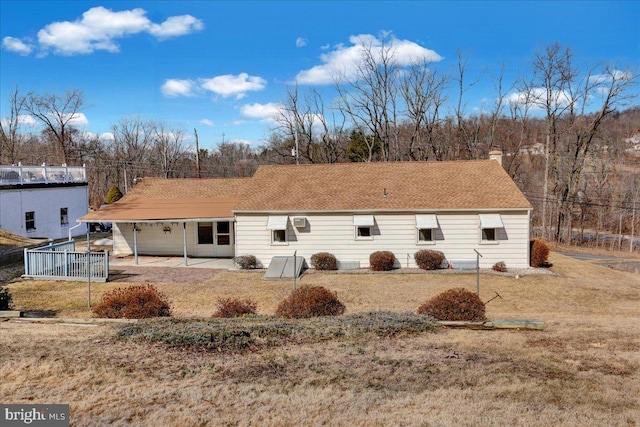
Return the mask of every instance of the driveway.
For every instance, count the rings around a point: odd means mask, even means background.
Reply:
[[[562,255],[570,257],[579,260],[593,263],[601,266],[614,268],[620,270],[638,273],[640,273],[640,261],[637,259],[620,257],[573,253],[567,252],[558,252]]]
[[[236,268],[232,259],[208,258],[189,258],[185,267],[183,257],[167,257],[139,256],[137,266],[133,256],[121,257],[111,257],[109,263],[109,282],[135,282],[158,283],[201,283],[206,282],[221,272]]]

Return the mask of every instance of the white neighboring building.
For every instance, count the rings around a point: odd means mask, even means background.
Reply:
[[[31,238],[43,238],[60,239],[68,237],[70,228],[76,226],[76,220],[88,212],[88,186],[85,167],[49,166],[0,166],[0,228],[19,235]],[[81,226],[73,228],[72,236],[85,234],[87,229],[83,222]]]

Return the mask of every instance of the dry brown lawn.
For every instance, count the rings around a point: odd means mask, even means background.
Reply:
[[[138,344],[113,338],[118,326],[104,325],[95,327],[28,323],[21,321],[0,322],[0,402],[70,403],[73,425],[269,425],[456,426],[460,425],[581,426],[640,426],[640,275],[617,271],[553,254],[557,276],[527,276],[519,278],[485,275],[481,277],[481,298],[486,301],[497,292],[503,297],[487,304],[489,318],[535,318],[545,320],[546,331],[481,331],[446,329],[412,337],[333,340],[316,344],[292,345],[244,354],[232,354],[171,350],[160,345]],[[475,291],[475,275],[342,275],[314,274],[305,276],[300,284],[320,284],[336,291],[350,313],[374,310],[413,311],[425,300],[450,287],[462,286]],[[203,283],[161,283],[157,285],[172,301],[176,317],[210,316],[218,297],[233,296],[258,300],[260,313],[272,315],[278,302],[291,291],[291,282],[262,282],[260,273],[229,273],[219,273]],[[59,317],[88,317],[85,283],[35,282],[18,280],[9,285],[17,307],[25,309],[56,310]],[[93,296],[125,283],[93,284]]]

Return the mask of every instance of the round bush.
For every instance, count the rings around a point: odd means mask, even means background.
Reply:
[[[234,262],[242,269],[255,269],[260,268],[260,264],[256,257],[252,255],[245,255],[241,256],[234,257]]]
[[[337,270],[337,262],[336,258],[333,254],[325,252],[321,252],[312,255],[310,260],[311,264],[315,269],[320,270]]]
[[[422,269],[429,270],[433,270],[440,269],[442,264],[445,259],[445,255],[440,251],[428,250],[421,250],[414,253],[414,258],[417,265]]]
[[[345,306],[339,301],[335,292],[332,292],[325,288],[320,286],[312,286],[304,285],[297,289],[287,298],[278,305],[276,312],[278,316],[289,318],[307,318],[321,316],[334,316],[343,314],[345,310]]]
[[[12,301],[12,297],[7,288],[0,286],[0,310],[9,310],[11,309]]]
[[[492,268],[494,271],[501,272],[507,272],[508,270],[506,265],[503,261],[499,261],[494,264]]]
[[[369,262],[370,264],[370,269],[374,271],[389,271],[394,269],[395,264],[396,260],[395,256],[392,252],[388,251],[378,251],[371,254]]]
[[[485,310],[485,305],[476,294],[463,288],[453,288],[437,295],[420,306],[417,310],[418,314],[423,314],[442,321],[486,321]]]
[[[99,304],[95,305],[92,310],[96,316],[108,318],[122,318],[137,319],[155,317],[166,317],[171,315],[171,310],[170,305],[165,295],[158,291],[155,286],[148,284],[115,289],[104,294]]]
[[[248,299],[242,300],[235,298],[227,298],[225,299],[219,299],[217,303],[217,311],[211,316],[218,318],[228,318],[239,317],[247,315],[256,315],[257,303]]]

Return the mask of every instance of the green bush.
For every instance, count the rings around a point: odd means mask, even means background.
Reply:
[[[535,268],[544,267],[548,264],[549,249],[547,245],[544,241],[538,239],[530,240],[530,265]]]
[[[115,185],[112,185],[108,191],[108,192],[105,198],[105,202],[106,204],[110,204],[114,203],[119,200],[123,197],[123,195],[119,188]]]
[[[121,318],[136,319],[156,317],[164,317],[171,316],[171,310],[170,305],[165,295],[158,291],[155,286],[148,284],[146,285],[139,285],[123,288],[117,288],[104,294],[99,304],[95,305],[92,309],[93,313],[98,317],[111,318]]]
[[[0,310],[10,310],[12,305],[12,297],[8,289],[4,287],[0,286]]]
[[[336,258],[333,254],[325,252],[321,252],[312,255],[310,261],[312,266],[317,270],[337,270],[337,262]]]
[[[257,311],[257,303],[248,299],[242,300],[235,298],[226,298],[224,299],[219,299],[217,303],[217,311],[211,316],[218,318],[226,318],[241,317],[247,315],[255,315]]]
[[[374,271],[389,271],[395,268],[396,259],[394,254],[389,251],[378,251],[371,254],[369,261],[370,265],[370,269]]]
[[[261,265],[255,256],[251,255],[244,255],[242,256],[238,256],[234,258],[234,262],[238,265],[240,269],[256,269],[261,267]]]
[[[453,288],[437,295],[420,306],[417,311],[420,314],[426,315],[441,321],[486,321],[485,305],[476,294],[463,288]]]
[[[440,269],[444,260],[445,260],[445,256],[442,252],[438,251],[430,250],[422,250],[415,252],[414,257],[416,264],[422,269],[429,270],[433,270]]]
[[[279,316],[289,318],[307,318],[319,316],[332,316],[344,314],[345,306],[339,301],[335,292],[332,292],[325,288],[320,286],[312,286],[304,285],[295,290],[288,298],[280,302],[275,313]]]

